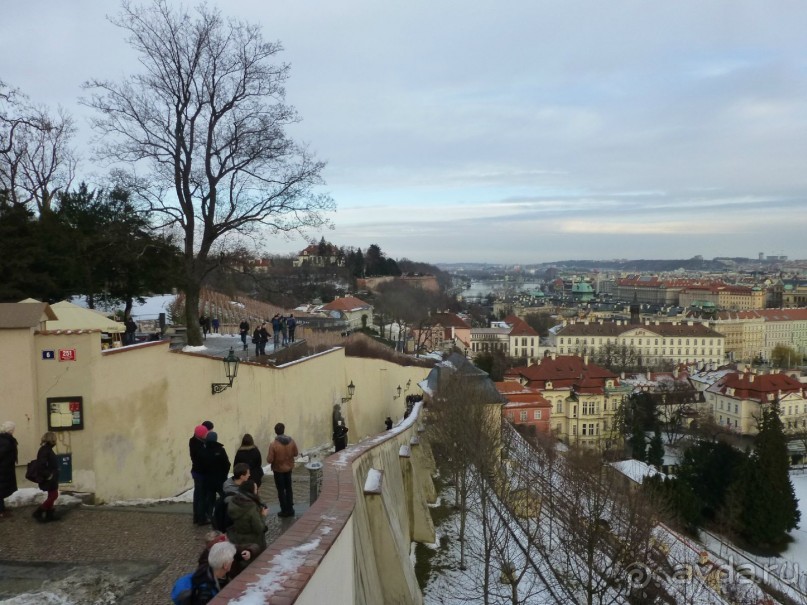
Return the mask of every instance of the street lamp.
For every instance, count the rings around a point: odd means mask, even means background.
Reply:
[[[226,389],[232,387],[235,378],[236,378],[240,361],[235,355],[232,347],[231,347],[228,355],[222,359],[225,367],[225,374],[228,380],[228,383],[212,383],[212,394],[222,393]]]
[[[355,392],[355,386],[351,379],[351,381],[347,387],[348,392],[348,396],[346,397],[341,398],[342,403],[346,403],[352,399]]]

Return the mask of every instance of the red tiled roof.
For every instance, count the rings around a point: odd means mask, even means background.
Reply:
[[[331,302],[321,307],[324,310],[329,311],[333,310],[344,311],[349,311],[359,309],[369,308],[372,306],[356,297],[348,296],[338,298]]]
[[[503,320],[508,324],[512,326],[509,336],[539,336],[537,332],[532,327],[519,317],[514,315],[509,315]]]
[[[553,389],[578,388],[590,389],[595,388],[600,392],[604,388],[606,380],[613,380],[615,385],[619,383],[617,376],[605,368],[592,363],[584,364],[584,359],[578,356],[571,355],[569,356],[558,356],[554,359],[548,357],[541,359],[539,363],[528,367],[513,368],[513,372],[527,380],[529,386],[541,389],[545,388],[547,382],[552,382]]]
[[[435,325],[439,325],[443,327],[470,328],[470,327],[464,320],[454,313],[435,313],[432,317]]]
[[[771,401],[769,395],[796,393],[804,391],[804,386],[797,380],[785,374],[754,374],[750,372],[728,374],[709,389],[716,390],[724,395],[728,395],[728,389],[734,389],[733,397],[740,399],[749,399],[764,402]]]
[[[522,408],[551,408],[552,403],[538,393],[519,393],[515,394],[505,395],[508,401],[504,406],[505,409]]]
[[[724,311],[717,314],[718,320],[742,320],[761,319],[765,321],[803,321],[807,320],[807,308],[790,308],[786,309],[763,309],[743,311]]]

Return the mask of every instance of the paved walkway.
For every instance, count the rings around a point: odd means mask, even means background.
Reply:
[[[0,603],[13,596],[38,589],[45,579],[56,580],[70,576],[90,576],[94,571],[104,570],[127,578],[131,584],[123,598],[117,602],[121,605],[164,605],[170,601],[169,594],[176,578],[194,569],[199,554],[203,548],[209,528],[193,526],[191,505],[187,503],[169,503],[159,505],[131,507],[79,506],[64,512],[64,518],[57,522],[42,524],[32,518],[33,507],[13,508],[11,518],[0,520]],[[276,517],[279,510],[273,478],[267,474],[260,490],[261,499],[270,504],[270,514],[267,518],[267,541],[271,543],[297,520]],[[293,476],[297,518],[309,507],[309,473],[299,464]]]

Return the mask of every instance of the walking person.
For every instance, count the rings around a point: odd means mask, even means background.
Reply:
[[[267,460],[274,474],[274,479],[277,490],[280,507],[279,517],[293,517],[295,513],[293,507],[292,473],[295,459],[299,454],[297,446],[294,440],[285,434],[285,424],[277,423],[274,428],[277,438],[269,445]]]
[[[250,469],[250,477],[260,489],[264,472],[262,466],[262,455],[257,447],[251,434],[245,434],[242,439],[241,445],[236,452],[234,459],[234,465],[240,463],[246,463]]]
[[[248,349],[247,340],[250,330],[250,325],[246,318],[244,318],[239,325],[239,330],[240,336],[243,346],[243,350],[245,351]]]
[[[57,441],[55,432],[46,432],[41,439],[41,445],[37,454],[37,462],[43,479],[38,485],[40,490],[47,492],[46,500],[33,512],[33,517],[40,522],[49,522],[57,520],[54,505],[58,497],[59,475],[58,460],[53,450]]]
[[[282,346],[288,346],[288,339],[287,320],[284,316],[280,315],[280,325],[282,337]]]
[[[281,330],[280,315],[276,314],[272,317],[271,323],[273,334],[273,341],[274,349],[277,350],[280,345]]]
[[[295,318],[291,313],[287,320],[288,336],[288,343],[295,343],[295,332],[297,323]]]
[[[11,421],[4,421],[0,427],[0,519],[8,518],[11,512],[6,509],[4,499],[10,496],[17,491],[16,473],[15,468],[18,461],[18,443],[13,434],[16,428],[15,423]]]
[[[218,317],[214,317],[212,320],[212,333],[218,334],[219,333],[220,321]]]
[[[266,355],[266,346],[268,342],[269,338],[269,333],[264,322],[259,329],[259,355]]]
[[[202,314],[199,319],[199,324],[203,332],[203,335],[205,339],[206,339],[208,328],[207,329],[208,323],[208,318],[203,314]]]
[[[347,444],[347,440],[348,428],[344,424],[342,420],[338,420],[335,428],[333,434],[333,440],[335,451],[336,453],[346,448]]]
[[[189,442],[189,450],[191,461],[191,473],[194,485],[193,502],[193,523],[197,525],[204,525],[210,522],[205,507],[208,500],[206,490],[207,485],[205,477],[208,469],[205,457],[205,440],[209,431],[207,427],[202,424],[194,428],[194,433]]]

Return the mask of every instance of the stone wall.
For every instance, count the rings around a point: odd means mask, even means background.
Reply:
[[[427,504],[437,498],[431,477],[435,467],[431,451],[423,438],[421,405],[417,404],[412,414],[400,425],[331,456],[324,461],[323,486],[319,498],[302,517],[214,599],[213,604],[232,602],[267,603],[294,603],[298,605],[318,605],[325,603],[372,605],[383,604],[420,605],[423,601],[409,556],[411,541],[434,543],[435,534]]]

